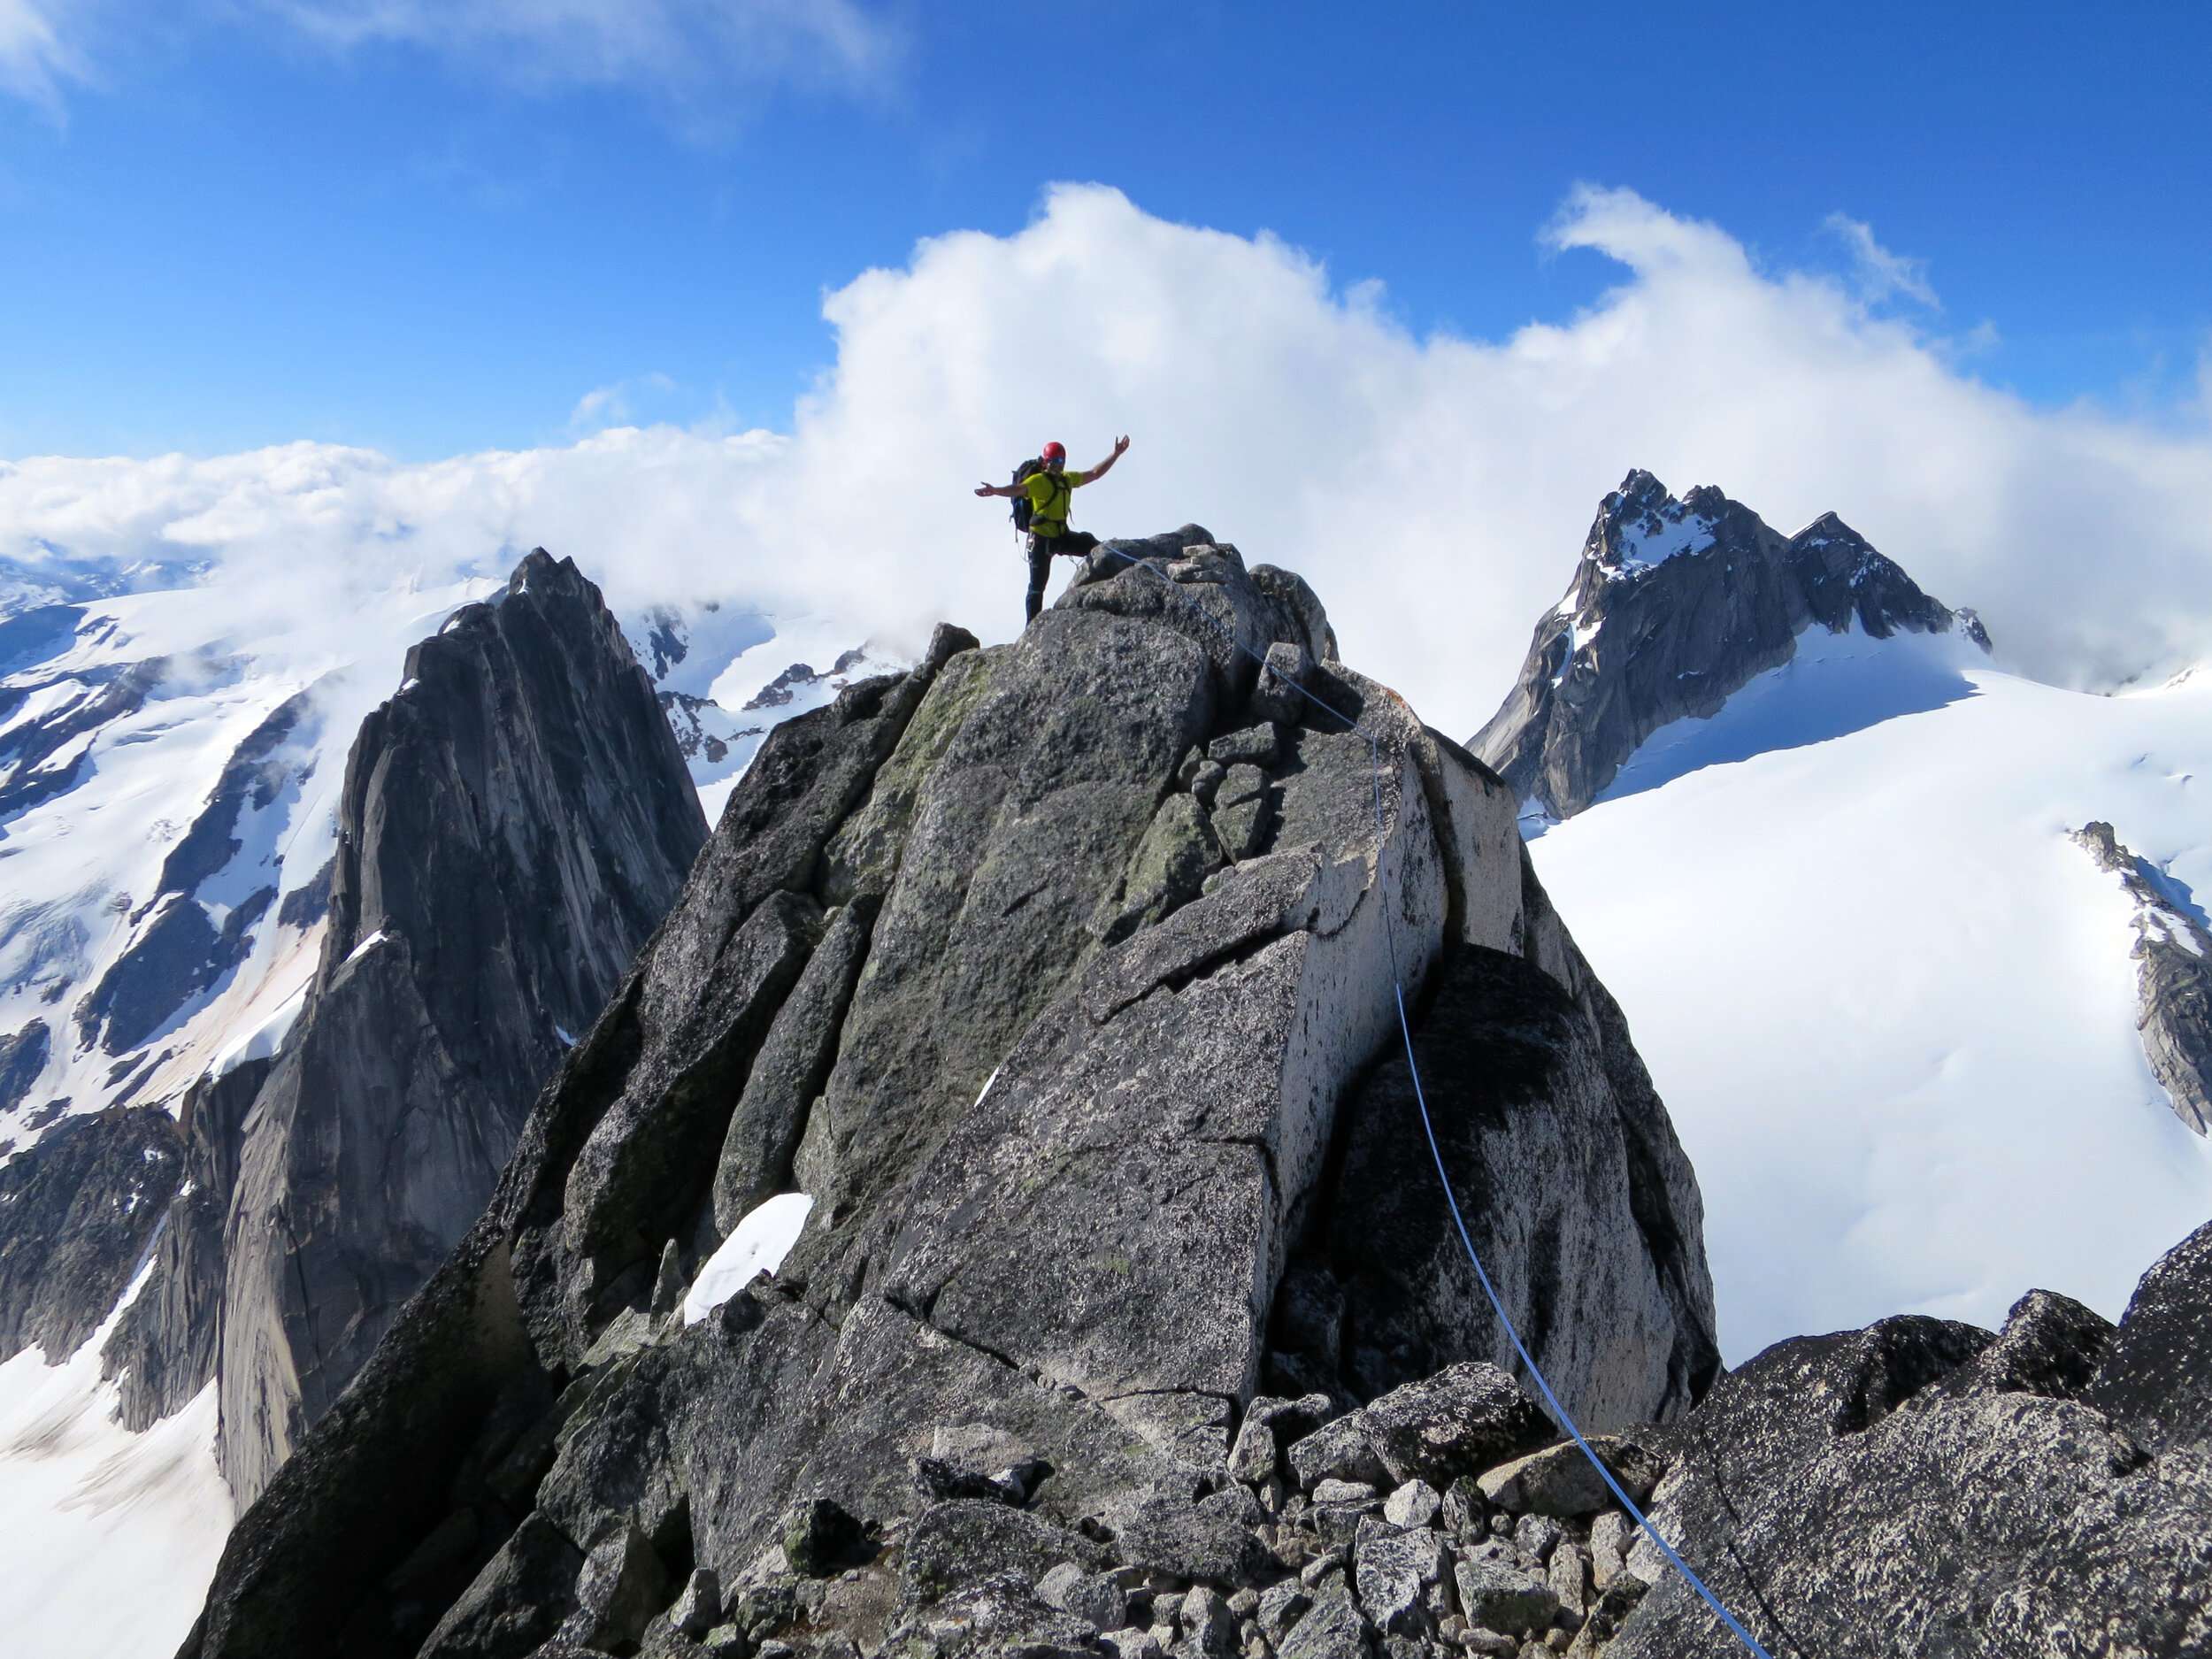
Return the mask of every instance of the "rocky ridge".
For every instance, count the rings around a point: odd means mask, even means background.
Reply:
[[[1559,1440],[1533,1400],[1493,1365],[1462,1363],[1340,1415],[1325,1394],[1249,1401],[1227,1458],[1183,1494],[1156,1492],[1107,1526],[1066,1525],[1044,1497],[1062,1471],[968,1426],[941,1422],[903,1468],[911,1502],[890,1518],[857,1517],[832,1497],[803,1496],[782,1509],[763,1549],[734,1571],[670,1558],[634,1512],[586,1551],[549,1517],[534,1513],[438,1624],[423,1654],[720,1659],[1018,1655],[1079,1659],[1436,1659],[1468,1653],[1503,1659],[1718,1659],[1744,1650],[1661,1555],[1572,1442]],[[1778,1345],[1724,1378],[1687,1417],[1592,1440],[1614,1480],[1776,1659],[1845,1653],[2060,1656],[2091,1651],[2185,1659],[2212,1632],[2212,1225],[2149,1271],[2116,1328],[2063,1295],[2032,1291],[1997,1333],[1914,1315]],[[406,1563],[418,1575],[457,1542],[447,1531]],[[598,1391],[580,1385],[572,1426]]]
[[[302,1432],[339,1394],[399,1310],[473,1220],[513,1145],[526,1103],[664,912],[705,831],[695,798],[648,684],[592,584],[540,549],[525,559],[495,600],[465,607],[408,655],[403,687],[363,724],[348,760],[321,957],[289,1033],[211,1069],[188,1093],[181,1113],[188,1182],[170,1209],[151,1279],[107,1345],[106,1371],[121,1380],[126,1421],[142,1428],[220,1379],[222,1470],[242,1503],[259,1491]]]
[[[1986,652],[1990,641],[1972,611],[1943,607],[1832,511],[1787,538],[1714,487],[1700,487],[1678,500],[1649,472],[1637,469],[1601,502],[1566,597],[1539,622],[1517,684],[1468,747],[1506,780],[1529,811],[1564,819],[1592,803],[1647,737],[1676,719],[1709,718],[1754,677],[1793,659],[1800,634],[1816,624],[1835,634],[1855,628],[1878,640],[1901,632],[1958,634]]]
[[[2102,869],[2116,875],[2137,907],[2132,924],[2138,939],[2131,953],[2138,964],[2139,1029],[2153,1071],[2180,1120],[2201,1137],[2212,1127],[2212,936],[2187,893],[2168,875],[2118,842],[2111,824],[2092,820],[2071,836]]]
[[[2052,1655],[2094,1652],[2182,1659],[2212,1639],[2212,1225],[2183,1240],[2145,1275],[2116,1328],[2065,1296],[2036,1290],[2020,1300],[1999,1333],[1918,1316],[1891,1317],[1863,1331],[1782,1342],[1728,1375],[1689,1418],[1647,1438],[1671,1467],[1653,1494],[1652,1517],[1774,1654]],[[1646,1544],[1629,1555],[1628,1568],[1655,1587],[1610,1650],[1624,1659],[1711,1659],[1740,1650]]]
[[[661,929],[538,1101],[489,1206],[234,1531],[189,1655],[249,1654],[311,1642],[343,1653],[680,1652],[732,1601],[747,1635],[826,1651],[896,1625],[925,1652],[999,1651],[1011,1595],[1024,1618],[1056,1563],[1227,1588],[1192,1611],[1209,1653],[1240,1629],[1227,1596],[1280,1576],[1293,1468],[1300,1505],[1361,1502],[1319,1482],[1527,1451],[1541,1437],[1439,1254],[1384,1298],[1379,1241],[1417,1237],[1433,1188],[1407,1188],[1366,1124],[1402,1103],[1389,1061],[1399,976],[1455,1172],[1501,1240],[1500,1273],[1556,1387],[1598,1428],[1681,1415],[1717,1370],[1696,1185],[1618,1017],[1536,885],[1498,780],[1334,655],[1325,612],[1306,585],[1190,527],[1097,555],[1019,641],[987,650],[945,628],[912,672],[863,680],[769,734]],[[766,1202],[802,1190],[813,1205],[779,1272],[709,1308],[689,1294]],[[1296,1446],[1350,1410],[1343,1462],[1305,1480]],[[1442,1365],[1449,1375],[1409,1417],[1400,1392]],[[835,1614],[795,1585],[838,1571]],[[1230,1473],[1274,1443],[1275,1465],[1252,1486]],[[1565,1147],[1571,1175],[1537,1187],[1526,1177]],[[1329,730],[1298,688],[1361,723]],[[1571,1324],[1544,1315],[1578,1286]]]

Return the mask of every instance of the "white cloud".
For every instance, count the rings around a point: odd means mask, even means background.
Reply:
[[[422,48],[500,78],[540,85],[639,85],[691,93],[710,85],[795,79],[860,90],[880,87],[902,53],[901,35],[884,18],[853,0],[255,0],[260,11],[311,39],[341,50],[384,42]]]
[[[1863,298],[1870,304],[1899,293],[1932,309],[1940,309],[1940,302],[1925,277],[1924,261],[1895,254],[1877,242],[1868,223],[1852,219],[1839,212],[1831,212],[1823,227],[1843,242],[1853,257],[1855,281]]]
[[[342,603],[346,584],[496,566],[536,542],[577,557],[621,605],[682,595],[736,595],[909,642],[936,617],[1003,639],[1018,626],[1023,572],[1003,504],[969,493],[1056,436],[1086,465],[1125,431],[1135,445],[1110,477],[1078,495],[1077,523],[1102,534],[1144,534],[1194,518],[1260,558],[1303,570],[1331,607],[1350,659],[1400,686],[1433,724],[1463,737],[1487,717],[1517,664],[1534,620],[1562,592],[1598,496],[1640,464],[1678,488],[1716,482],[1786,531],[1833,507],[1947,602],[1980,608],[2008,665],[2063,683],[2106,680],[2212,657],[2212,534],[2205,509],[2212,430],[2194,410],[2155,422],[2034,406],[1962,374],[1945,342],[1868,309],[1832,278],[1758,269],[1732,236],[1621,191],[1578,190],[1545,235],[1556,250],[1591,250],[1623,265],[1622,281],[1586,311],[1490,341],[1414,336],[1387,319],[1370,285],[1345,290],[1295,248],[1163,221],[1103,187],[1060,187],[1018,234],[956,232],[923,242],[902,268],[868,271],[826,299],[836,358],[780,433],[616,427],[563,446],[405,466],[370,453],[303,444],[215,460],[27,461],[0,473],[0,556],[33,536],[110,553],[187,541],[265,573],[261,599],[315,613]]]
[[[656,372],[597,387],[583,395],[572,410],[568,424],[572,429],[602,428],[630,421],[634,413],[633,395],[642,393],[665,394],[675,390],[675,381],[665,373]]]
[[[906,31],[865,0],[190,0],[156,20],[162,28],[264,24],[281,37],[343,54],[382,45],[427,51],[468,73],[541,92],[581,86],[627,87],[668,101],[701,132],[713,132],[744,111],[732,92],[793,84],[853,95],[879,95],[894,82],[907,53]],[[60,119],[65,85],[94,79],[89,36],[116,0],[0,0],[0,91],[29,100]],[[122,46],[122,34],[111,27],[102,35],[102,48]],[[142,18],[133,21],[134,35],[156,25]]]
[[[64,85],[90,80],[90,67],[78,49],[64,39],[55,21],[65,9],[50,0],[0,0],[0,91],[24,99],[57,120],[62,119]]]

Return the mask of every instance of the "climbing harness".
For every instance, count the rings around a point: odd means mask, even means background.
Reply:
[[[1594,1452],[1551,1387],[1521,1338],[1479,1258],[1461,1214],[1433,1128],[1414,1050],[1400,969],[1391,904],[1382,906],[1397,1016],[1419,1116],[1451,1218],[1479,1281],[1514,1350],[1536,1383],[1555,1421],[1563,1426],[1616,1498],[1673,1568],[1757,1659],[1771,1657],[1657,1531]],[[1286,681],[1310,703],[1370,743],[1374,803],[1379,835],[1388,836],[1381,791],[1382,770],[1380,737],[1303,687]],[[1265,673],[1265,661],[1201,608],[1193,603],[1190,609],[1236,651],[1259,663]],[[1101,550],[1110,552],[1137,569],[1148,571],[1172,593],[1177,584],[1145,560],[1110,543],[1101,542]]]

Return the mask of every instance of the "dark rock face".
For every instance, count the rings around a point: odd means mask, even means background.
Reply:
[[[19,1031],[0,1039],[0,1118],[14,1112],[26,1102],[48,1061],[50,1052],[50,1032],[44,1021],[33,1019]]]
[[[12,818],[74,787],[83,771],[87,753],[81,749],[64,763],[54,764],[55,757],[81,737],[142,709],[160,687],[187,664],[165,657],[146,659],[100,681],[83,683],[81,692],[45,718],[21,726],[0,740],[0,761],[9,768],[0,778],[0,826]],[[58,607],[12,619],[11,627],[50,620],[53,631],[74,631],[83,614],[74,607]],[[193,672],[208,672],[212,664],[196,658],[188,664]]]
[[[2149,1450],[2162,1452],[2212,1448],[2212,1224],[2207,1224],[2170,1252],[2142,1279],[2109,1343],[2101,1348],[2085,1397]]]
[[[165,1110],[124,1107],[64,1121],[0,1169],[0,1213],[7,1221],[0,1238],[0,1356],[10,1356],[35,1343],[55,1364],[74,1351],[105,1318],[128,1284],[180,1181],[184,1164],[175,1124]]]
[[[2200,1136],[2212,1130],[2212,933],[2185,887],[2117,841],[2112,825],[2094,820],[2072,835],[2102,869],[2117,875],[2137,907],[2134,922],[2138,940],[2131,953],[2139,964],[2139,1026],[2147,1057],[2177,1117]]]
[[[257,1494],[306,1426],[330,1407],[392,1320],[481,1210],[540,1082],[595,1013],[672,900],[704,833],[699,807],[651,689],[593,585],[541,550],[524,559],[497,602],[466,607],[409,654],[402,691],[365,719],[349,758],[324,953],[298,1026],[250,1110],[226,1228],[221,1376],[221,1464],[242,1503]]]
[[[120,1384],[122,1420],[138,1429],[180,1409],[219,1373],[222,1465],[242,1500],[256,1494],[307,1425],[330,1406],[391,1320],[480,1213],[539,1084],[590,1020],[676,894],[705,829],[680,756],[614,621],[573,565],[534,552],[497,602],[468,607],[410,654],[403,689],[365,723],[351,752],[340,812],[340,851],[289,919],[309,925],[328,909],[324,955],[279,1059],[250,1059],[200,1078],[181,1104],[183,1190],[154,1203],[168,1214],[149,1281],[107,1344],[103,1366]],[[165,872],[157,914],[95,996],[96,1030],[127,1041],[211,958],[196,935],[165,956],[153,949],[169,916],[207,920],[195,893],[217,874],[234,888],[240,821],[301,781],[288,740],[304,705],[296,698],[244,742]]]
[[[1279,1473],[1233,1486],[1231,1442],[1270,1363],[1270,1328],[1286,1263],[1330,1235],[1359,1086],[1397,1033],[1393,961],[1440,1054],[1463,1009],[1488,1020],[1478,964],[1502,955],[1545,981],[1495,1018],[1528,1032],[1514,1089],[1439,1104],[1479,1167],[1467,1116],[1541,1140],[1559,1120],[1610,1139],[1592,1160],[1638,1188],[1599,1218],[1554,1227],[1531,1274],[1612,1286],[1611,1345],[1539,1335],[1556,1386],[1576,1404],[1678,1412],[1700,1384],[1711,1321],[1694,1191],[1648,1084],[1606,1048],[1626,1041],[1522,860],[1509,792],[1379,687],[1336,662],[1317,599],[1192,527],[1091,558],[1063,599],[1013,644],[987,650],[944,628],[913,672],[859,682],[768,735],[659,933],[539,1099],[488,1208],[238,1525],[188,1654],[246,1655],[343,1630],[342,1652],[414,1654],[433,1631],[489,1630],[517,1586],[576,1561],[571,1620],[593,1617],[586,1593],[649,1546],[671,1594],[695,1567],[714,1572],[749,1639],[800,1626],[979,1654],[1018,1637],[1084,1652],[1089,1628],[1020,1582],[1048,1567],[1222,1578],[1176,1613],[1208,1653],[1240,1628],[1226,1600],[1282,1574],[1261,1491],[1285,1501]],[[815,1203],[780,1271],[687,1326],[668,1312],[679,1283],[759,1198],[803,1187]],[[1230,736],[1263,807],[1194,881],[1178,849],[1206,829],[1193,758]],[[790,1571],[790,1505],[823,1501],[858,1518],[862,1550],[901,1550],[831,1581]],[[1394,1316],[1421,1345],[1358,1359],[1361,1387],[1415,1382],[1391,1368],[1486,1357],[1501,1339],[1414,1310]],[[1486,1406],[1420,1428],[1405,1402],[1376,1417],[1385,1453],[1445,1457],[1423,1434],[1524,1445],[1528,1424]],[[435,1535],[476,1539],[441,1594],[399,1593],[396,1574]],[[1293,678],[1380,739],[1379,780],[1367,738],[1287,718]],[[1321,1584],[1311,1641],[1365,1628],[1346,1590]],[[1534,1237],[1545,1194],[1495,1190],[1516,1236]],[[1267,1436],[1309,1425],[1327,1395],[1265,1408]],[[1310,1360],[1350,1393],[1345,1350]],[[684,1641],[657,1614],[646,1642]]]
[[[1972,612],[1944,608],[1832,512],[1785,539],[1748,509],[1706,486],[1677,501],[1651,473],[1635,470],[1600,504],[1567,599],[1539,624],[1517,683],[1469,747],[1504,779],[1518,800],[1560,818],[1589,806],[1646,738],[1676,718],[1709,718],[1752,678],[1792,659],[1800,634],[1815,625],[1839,633],[1855,625],[1879,640],[1901,630],[1935,634],[1956,629],[1986,651],[1989,639]]]
[[[1514,1322],[1550,1376],[1565,1371],[1585,1379],[1577,1409],[1585,1430],[1604,1430],[1674,1416],[1703,1394],[1720,1367],[1701,1248],[1701,1208],[1695,1180],[1610,1000],[1586,973],[1581,1001],[1526,956],[1471,948],[1448,968],[1415,1033],[1415,1048],[1444,1159],[1476,1248]],[[1483,1353],[1514,1364],[1494,1334],[1495,1317],[1466,1258],[1438,1185],[1402,1053],[1390,1053],[1356,1098],[1344,1167],[1318,1256],[1344,1297],[1333,1363],[1359,1398],[1435,1368],[1452,1354]],[[1670,1356],[1663,1372],[1650,1366],[1654,1352]]]
[[[203,1077],[187,1092],[178,1120],[183,1143],[184,1182],[171,1203],[150,1279],[103,1349],[103,1375],[119,1381],[121,1422],[136,1432],[182,1409],[216,1374],[225,1274],[225,1226],[236,1183],[245,1118],[273,1063],[262,1059],[248,1061],[219,1077]]]
[[[1678,1460],[1654,1496],[1651,1516],[1749,1629],[1777,1655],[1859,1652],[2195,1655],[2212,1639],[2212,1463],[2207,1463],[2207,1335],[2212,1333],[2212,1226],[2181,1244],[2147,1274],[2116,1332],[2078,1305],[2039,1291],[2021,1301],[1999,1336],[1919,1317],[1887,1319],[1864,1332],[1782,1343],[1723,1379],[1688,1419],[1652,1437]],[[1606,1652],[1639,1658],[1700,1659],[1741,1649],[1644,1543],[1629,1556],[1629,1570],[1655,1586]]]

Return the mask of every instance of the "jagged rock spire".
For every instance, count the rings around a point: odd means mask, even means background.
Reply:
[[[1700,487],[1677,500],[1652,473],[1638,469],[1601,501],[1566,598],[1539,622],[1517,682],[1469,746],[1508,781],[1530,811],[1562,818],[1587,807],[1650,733],[1676,718],[1709,716],[1754,676],[1792,659],[1803,630],[1816,624],[1834,633],[1856,626],[1878,640],[1899,632],[1957,633],[1985,651],[1989,639],[1972,612],[1947,610],[1832,511],[1786,538],[1714,487]]]
[[[347,763],[322,958],[282,1053],[205,1078],[187,1099],[188,1187],[175,1204],[151,1280],[109,1346],[108,1371],[125,1375],[127,1411],[141,1425],[188,1401],[219,1356],[221,1464],[242,1504],[256,1496],[308,1427],[337,1399],[391,1321],[481,1210],[535,1094],[671,903],[704,833],[703,818],[665,720],[613,617],[574,564],[534,549],[492,601],[465,606],[407,655],[402,688],[364,722]]]

